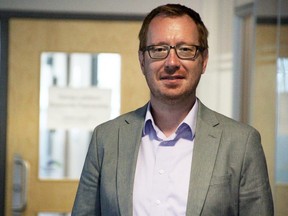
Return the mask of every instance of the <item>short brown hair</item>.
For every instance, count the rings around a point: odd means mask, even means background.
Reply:
[[[200,46],[204,48],[208,48],[208,31],[201,18],[199,14],[195,11],[194,10],[182,5],[178,4],[167,4],[158,7],[152,10],[145,18],[143,22],[138,36],[139,40],[139,50],[143,50],[143,48],[145,48],[147,41],[147,34],[149,26],[152,20],[156,17],[162,15],[169,17],[179,17],[185,15],[187,15],[196,23],[199,34],[199,40]]]

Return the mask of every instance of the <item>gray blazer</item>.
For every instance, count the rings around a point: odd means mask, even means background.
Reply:
[[[239,123],[209,109],[199,102],[190,181],[186,216],[234,216],[238,215],[245,216],[272,216],[274,211],[265,158],[261,144],[259,133],[252,127]],[[114,216],[133,216],[133,185],[137,156],[139,148],[147,105],[143,107],[107,122],[97,127],[94,132],[85,162],[72,212],[73,216],[91,216],[95,215]]]

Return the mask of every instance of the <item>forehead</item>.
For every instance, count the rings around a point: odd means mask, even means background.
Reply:
[[[152,20],[149,26],[147,34],[147,43],[151,42],[156,43],[176,42],[179,43],[183,42],[184,43],[197,43],[198,41],[199,35],[198,31],[197,26],[193,19],[187,15],[171,17],[163,16],[165,15],[161,15],[152,19]]]

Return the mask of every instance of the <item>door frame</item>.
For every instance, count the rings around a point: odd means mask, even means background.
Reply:
[[[0,22],[0,79],[0,216],[4,216],[5,208],[5,189],[6,169],[6,147],[7,125],[7,101],[8,93],[7,89],[8,85],[8,19],[1,17]]]
[[[144,15],[118,14],[110,14],[72,13],[38,12],[32,11],[28,11],[22,12],[13,10],[0,10],[0,216],[4,216],[6,207],[5,199],[6,183],[6,160],[7,138],[7,128],[8,90],[8,78],[9,74],[8,61],[9,37],[9,22],[11,18],[20,18],[43,19],[51,19],[86,20],[93,20],[97,21],[101,20],[106,21],[140,21],[144,19]]]

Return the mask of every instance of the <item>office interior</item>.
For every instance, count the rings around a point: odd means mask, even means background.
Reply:
[[[209,31],[209,60],[207,69],[199,85],[197,95],[208,107],[236,120],[252,125],[260,132],[267,163],[275,207],[275,216],[288,215],[288,76],[288,0],[188,0],[179,1],[101,0],[64,0],[60,1],[30,0],[23,1],[11,0],[0,0],[0,216],[20,215],[57,216],[70,215],[79,177],[93,128],[98,124],[143,105],[149,98],[149,93],[138,63],[138,42],[137,35],[145,14],[158,5],[169,3],[181,3],[198,11]],[[79,109],[75,115],[75,101],[78,101]],[[92,100],[95,96],[100,102],[95,104]],[[94,115],[95,108],[100,115]]]

